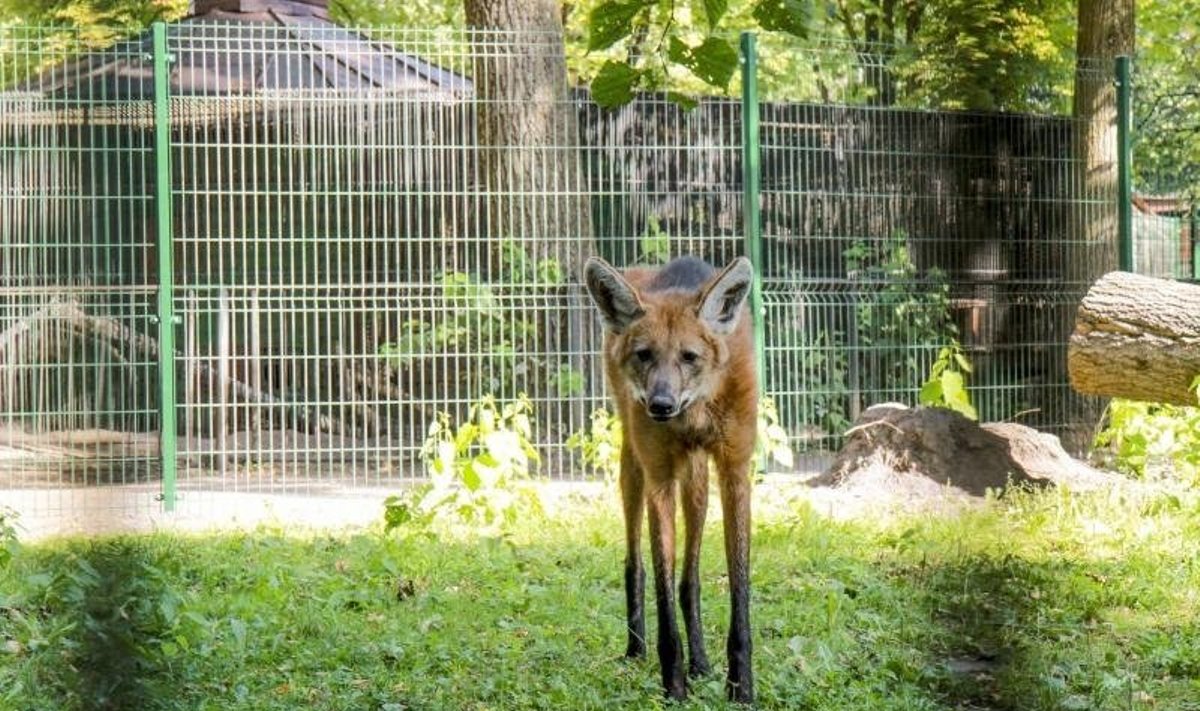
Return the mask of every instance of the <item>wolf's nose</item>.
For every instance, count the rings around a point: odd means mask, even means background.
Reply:
[[[673,397],[666,395],[654,395],[649,401],[648,406],[648,410],[651,416],[657,419],[663,419],[668,418],[673,415],[676,409],[676,403]]]

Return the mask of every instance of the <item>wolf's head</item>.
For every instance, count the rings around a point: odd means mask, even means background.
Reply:
[[[748,259],[738,258],[696,288],[674,285],[667,288],[655,288],[652,279],[639,290],[619,271],[600,258],[592,257],[585,266],[585,283],[608,333],[607,357],[614,359],[622,381],[613,385],[624,389],[644,407],[651,418],[659,422],[671,420],[692,405],[707,399],[719,383],[719,372],[728,358],[726,338],[735,331],[744,315],[744,305],[753,280],[753,270]]]

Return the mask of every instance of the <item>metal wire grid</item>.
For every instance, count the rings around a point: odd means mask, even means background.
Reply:
[[[179,388],[179,488],[184,506],[210,491],[304,492],[335,485],[388,486],[422,473],[418,455],[428,425],[441,410],[461,422],[471,403],[488,392],[504,400],[525,391],[535,403],[543,473],[563,478],[588,475],[562,444],[604,400],[597,351],[600,338],[576,281],[579,258],[597,252],[620,264],[651,263],[689,251],[721,264],[742,250],[740,110],[732,101],[708,100],[691,112],[651,95],[615,111],[601,111],[577,93],[544,104],[495,102],[472,79],[484,68],[502,78],[560,51],[554,41],[520,42],[518,37],[455,38],[416,32],[377,32],[370,46],[343,33],[298,35],[290,29],[210,26],[171,28],[172,76],[208,78],[170,95]],[[1070,122],[1054,118],[931,113],[863,107],[855,56],[840,59],[842,105],[764,104],[762,125],[767,385],[798,448],[826,452],[857,409],[880,399],[912,401],[916,382],[949,334],[963,342],[980,370],[971,385],[985,417],[1032,416],[1041,424],[1063,432],[1081,422],[1059,364],[1068,322],[1098,245],[1070,239],[1078,219],[1111,203],[1108,195],[1084,195],[1069,149]],[[93,282],[96,264],[119,266],[109,277],[142,297],[133,330],[150,334],[153,249],[148,235],[149,137],[143,75],[137,75],[114,102],[6,91],[8,105],[57,101],[50,128],[73,123],[79,133],[66,154],[95,164],[99,119],[128,133],[107,152],[129,168],[88,170],[116,227],[109,242],[81,229],[72,238],[88,260],[5,261],[8,286],[25,288],[11,313],[29,314],[29,280]],[[357,67],[379,62],[376,51],[401,52],[453,75],[398,87],[289,84],[314,66],[314,46]],[[522,136],[490,136],[490,149],[481,148],[482,113],[537,107],[558,117],[540,145]],[[2,212],[17,235],[13,195],[26,190],[63,191],[61,179],[18,172],[33,151],[11,150]],[[34,404],[5,414],[24,431],[71,432]],[[47,229],[23,246],[9,239],[5,248],[43,254],[61,238]],[[64,204],[62,215],[90,225],[83,199]],[[138,412],[153,419],[153,387],[142,386]],[[32,132],[27,119],[8,118],[5,131]],[[110,419],[109,406],[93,398],[85,410]],[[118,449],[113,461],[149,461]],[[56,64],[29,47],[38,65]],[[131,218],[115,206],[140,205]],[[112,59],[96,52],[87,67]],[[143,424],[118,430],[140,436]],[[150,357],[143,377],[157,377]],[[143,61],[132,48],[122,60]]]
[[[838,447],[841,433],[865,406],[882,401],[916,402],[919,387],[942,346],[958,341],[976,367],[968,383],[982,419],[1015,419],[1063,435],[1075,451],[1087,446],[1094,402],[1072,392],[1065,369],[1065,350],[1077,302],[1098,272],[1098,259],[1115,245],[1114,192],[1086,184],[1075,150],[1077,127],[1071,119],[1022,115],[930,112],[865,106],[883,85],[870,64],[844,84],[822,81],[828,99],[834,86],[847,103],[762,104],[762,209],[767,320],[767,386],[798,449],[814,452],[811,466],[820,466],[822,453]],[[812,64],[829,63],[824,49]],[[1086,229],[1101,220],[1110,230]]]
[[[1163,278],[1200,279],[1200,252],[1197,248],[1197,225],[1200,219],[1196,206],[1200,168],[1195,161],[1180,158],[1194,153],[1193,143],[1198,127],[1196,123],[1196,98],[1192,92],[1180,91],[1180,68],[1162,64],[1141,56],[1132,63],[1132,93],[1131,141],[1134,199],[1132,209],[1132,235],[1134,242],[1134,269],[1139,273]]]
[[[70,96],[55,92],[50,82],[33,74],[41,68],[66,66],[82,47],[65,36],[47,43],[47,32],[23,28],[0,29],[0,160],[0,470],[1,506],[32,500],[25,508],[50,513],[118,503],[123,510],[156,507],[159,467],[155,344],[145,336],[155,315],[151,276],[153,235],[148,226],[153,209],[148,186],[153,174],[151,147],[144,132],[119,123],[86,120],[89,114],[113,106],[106,88],[97,86]]]

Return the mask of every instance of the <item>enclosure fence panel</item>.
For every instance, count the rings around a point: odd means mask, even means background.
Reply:
[[[1018,419],[1064,436],[1078,450],[1094,424],[1095,402],[1072,395],[1065,376],[1065,344],[1077,302],[1115,241],[1114,194],[1085,180],[1074,148],[1080,128],[1064,117],[931,111],[882,101],[884,63],[846,47],[763,36],[759,46],[759,191],[747,184],[742,106],[736,99],[706,98],[690,109],[650,92],[619,108],[602,109],[568,79],[561,37],[551,34],[347,29],[316,20],[275,24],[186,21],[165,27],[167,125],[156,124],[151,34],[92,50],[64,31],[5,30],[0,68],[0,244],[2,448],[0,490],[41,492],[63,506],[81,506],[71,492],[136,491],[142,506],[173,490],[181,507],[210,506],[224,492],[315,493],[347,489],[392,491],[425,477],[426,438],[437,423],[466,424],[481,401],[530,401],[537,475],[572,480],[598,475],[569,442],[607,402],[599,356],[601,334],[579,280],[582,261],[596,253],[619,266],[654,265],[688,252],[720,265],[747,251],[746,200],[761,209],[764,394],[775,401],[803,472],[820,469],[857,413],[878,401],[914,402],[939,350],[957,341],[976,368],[968,383],[983,419]],[[174,480],[160,482],[156,296],[170,294],[176,426],[163,434],[176,448]],[[154,183],[169,165],[171,259],[159,279]],[[155,129],[168,131],[169,155],[154,155]],[[124,512],[130,504],[112,497],[89,505]]]
[[[1194,89],[1199,77],[1194,62],[1186,66],[1165,63],[1158,57],[1137,57],[1132,63],[1130,135],[1132,205],[1130,205],[1134,271],[1148,276],[1192,280],[1200,279],[1200,250],[1198,246],[1200,215],[1200,129],[1196,117],[1200,108],[1200,99]]]
[[[1059,435],[1077,453],[1087,448],[1099,409],[1096,401],[1074,394],[1067,380],[1065,351],[1077,304],[1116,242],[1113,187],[1088,185],[1076,152],[1077,122],[1065,117],[916,110],[879,105],[879,96],[897,81],[882,63],[861,62],[857,72],[837,72],[807,88],[819,103],[797,102],[784,76],[773,76],[771,66],[790,71],[791,64],[770,61],[776,55],[795,57],[794,42],[769,37],[762,40],[763,87],[762,126],[764,277],[768,312],[766,385],[799,451],[810,452],[810,466],[820,467],[865,406],[892,401],[917,405],[918,392],[943,348],[957,342],[974,367],[967,383],[981,420],[1016,420]],[[810,66],[845,66],[848,54],[844,45],[808,45],[800,52]],[[1082,62],[1082,82],[1111,82],[1111,71]]]
[[[454,424],[466,422],[474,404],[489,396],[504,404],[526,395],[534,407],[534,439],[543,447],[538,471],[556,477],[582,476],[562,447],[601,399],[591,312],[574,279],[584,258],[593,253],[588,184],[579,129],[581,99],[566,90],[561,39],[551,34],[508,35],[376,31],[373,38],[337,26],[183,25],[172,28],[172,51],[177,59],[172,108],[177,233],[176,308],[183,318],[180,497],[206,490],[310,491],[333,486],[393,486],[424,475],[421,452],[430,427],[444,414]],[[546,87],[530,84],[543,66],[562,84],[545,99]]]
[[[149,135],[150,115],[146,103],[127,100],[125,90],[134,77],[114,77],[108,82],[89,83],[90,52],[78,37],[45,29],[0,27],[0,257],[0,491],[0,505],[50,512],[92,508],[142,510],[157,506],[159,472],[156,350],[151,334],[155,312],[153,193],[155,162]],[[108,50],[108,55],[149,72],[151,64],[137,47],[125,44]]]

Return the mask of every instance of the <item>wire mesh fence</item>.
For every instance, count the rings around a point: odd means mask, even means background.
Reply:
[[[0,287],[0,489],[7,491],[0,504],[23,500],[36,513],[85,509],[96,503],[96,490],[123,486],[122,508],[148,510],[156,506],[162,467],[158,448],[157,366],[153,341],[148,339],[154,317],[152,195],[145,188],[155,166],[150,144],[143,130],[122,120],[92,120],[94,116],[113,112],[108,86],[91,86],[69,97],[46,88],[73,71],[67,68],[87,48],[69,34],[49,43],[46,31],[20,28],[0,29]],[[130,49],[117,47],[110,55],[123,60],[141,58]]]
[[[1197,160],[1199,128],[1194,117],[1198,108],[1195,93],[1190,88],[1196,77],[1196,66],[1169,66],[1155,59],[1138,57],[1133,63],[1132,87],[1133,95],[1131,123],[1132,182],[1131,227],[1134,244],[1134,267],[1137,272],[1156,277],[1200,280],[1200,252],[1197,248],[1197,224],[1200,199],[1200,164]]]
[[[1083,193],[1078,164],[1072,157],[1073,120],[1050,117],[927,112],[847,106],[785,104],[763,107],[763,219],[767,288],[779,315],[770,319],[768,348],[782,363],[768,369],[768,392],[777,392],[785,419],[800,418],[818,451],[835,448],[840,434],[865,406],[887,400],[915,404],[916,392],[942,347],[953,341],[960,342],[976,368],[972,381],[977,407],[985,420],[1021,416],[1023,422],[1069,436],[1083,405],[1067,385],[1064,351],[1076,304],[1089,283],[1096,244],[1077,236],[1077,227],[1094,207]]]
[[[578,282],[579,266],[592,253],[623,265],[652,264],[689,252],[722,264],[746,249],[743,118],[739,102],[712,97],[690,110],[650,93],[619,109],[602,110],[567,82],[560,36],[351,30],[321,23],[283,26],[184,22],[165,28],[168,73],[156,91],[153,41],[144,36],[101,49],[46,43],[37,30],[6,28],[0,62],[0,274],[2,488],[60,489],[65,502],[83,487],[138,483],[150,502],[169,487],[185,507],[216,491],[312,492],[335,487],[394,487],[424,475],[421,446],[441,412],[460,423],[478,399],[530,397],[542,475],[570,479],[594,475],[566,443],[606,401],[598,356],[600,332]],[[912,402],[939,348],[958,340],[977,367],[970,385],[985,419],[1019,418],[1082,443],[1095,412],[1067,386],[1063,354],[1074,308],[1110,240],[1107,232],[1080,227],[1111,208],[1113,196],[1086,184],[1074,154],[1075,123],[1062,117],[935,112],[884,105],[888,84],[871,75],[880,62],[844,48],[764,43],[760,119],[762,276],[765,394],[774,398],[803,470],[820,468],[857,412],[880,400]],[[163,390],[155,323],[163,318],[172,328],[174,380]],[[177,414],[175,429],[160,433],[177,453],[164,468],[159,436],[161,407]],[[157,307],[159,261],[169,254],[170,308]],[[789,84],[772,76],[796,66],[820,67]],[[169,134],[167,155],[154,150],[156,130]],[[167,195],[155,185],[170,170]]]

